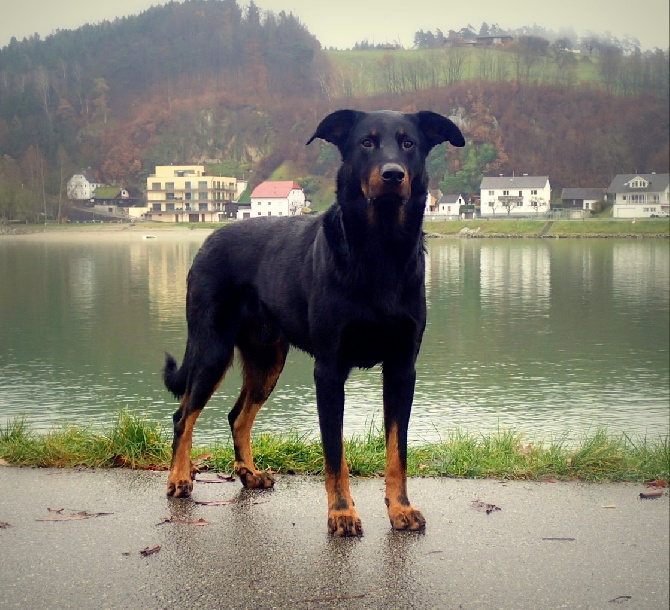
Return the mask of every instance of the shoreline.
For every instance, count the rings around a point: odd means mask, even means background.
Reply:
[[[570,220],[482,219],[469,220],[425,220],[423,227],[427,238],[493,239],[564,239],[569,238],[592,239],[612,238],[627,239],[670,239],[670,221],[663,219],[622,220],[604,219]],[[72,235],[101,237],[154,237],[160,233],[196,237],[206,236],[227,223],[169,224],[168,223],[97,223],[33,225],[0,225],[0,237],[17,237],[55,240]]]

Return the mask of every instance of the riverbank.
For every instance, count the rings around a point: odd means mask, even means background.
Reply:
[[[408,450],[408,475],[413,476],[471,478],[492,478],[516,480],[560,480],[645,482],[670,479],[670,455],[668,437],[653,439],[634,439],[627,436],[611,436],[603,429],[584,436],[576,443],[568,445],[560,439],[545,442],[526,439],[520,431],[503,430],[491,435],[479,435],[453,431],[441,442],[410,446]],[[168,469],[170,458],[170,433],[157,422],[123,410],[114,425],[102,429],[83,425],[65,425],[43,434],[33,433],[23,420],[8,423],[0,431],[0,458],[8,464],[39,467],[122,467],[159,470]],[[288,433],[283,435],[261,434],[254,437],[254,450],[257,467],[284,474],[322,474],[322,453],[320,441]],[[370,429],[367,434],[346,440],[346,456],[352,476],[383,476],[385,461],[384,437],[380,430]],[[217,444],[210,447],[195,447],[191,457],[204,470],[226,473],[233,471],[234,452],[231,444]]]
[[[512,219],[475,219],[473,220],[435,221],[428,220],[423,224],[428,237],[506,238],[670,238],[670,219],[623,220],[601,219],[548,221],[544,220]],[[206,234],[223,225],[218,223],[173,224],[144,222],[140,223],[85,223],[34,225],[15,224],[9,225],[0,225],[0,235],[35,235],[48,236],[67,235],[74,232],[95,235],[103,234],[107,236],[160,234],[165,231],[189,231],[196,235]]]

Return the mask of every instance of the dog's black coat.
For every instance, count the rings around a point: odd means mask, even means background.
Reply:
[[[460,131],[450,120],[429,111],[408,114],[386,111],[367,113],[344,109],[325,117],[308,143],[317,137],[337,145],[343,161],[337,175],[337,201],[324,215],[304,217],[263,217],[227,225],[207,238],[189,271],[187,302],[188,341],[181,368],[168,354],[164,370],[165,386],[183,401],[174,418],[175,433],[168,494],[187,497],[191,491],[190,472],[185,464],[195,420],[226,372],[237,346],[243,365],[244,381],[240,397],[229,415],[236,449],[235,469],[246,486],[267,488],[273,484],[271,476],[254,469],[248,437],[257,411],[273,389],[291,344],[315,358],[314,376],[329,499],[329,530],[337,535],[360,535],[362,531],[349,491],[342,442],[344,385],[351,368],[382,364],[385,426],[387,439],[387,504],[392,525],[399,529],[421,529],[426,521],[408,502],[405,485],[406,439],[415,382],[415,365],[426,321],[424,282],[424,243],[422,224],[427,194],[426,156],[435,145],[447,141],[456,146],[465,145]]]

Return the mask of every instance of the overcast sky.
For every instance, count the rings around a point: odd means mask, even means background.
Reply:
[[[557,31],[564,27],[572,27],[578,36],[591,31],[601,34],[608,32],[620,39],[629,36],[637,38],[645,50],[657,47],[667,51],[669,44],[669,0],[544,0],[468,0],[464,1],[439,0],[256,0],[257,6],[264,10],[293,12],[324,47],[350,48],[358,41],[367,40],[372,43],[399,42],[407,48],[411,48],[415,31],[440,29],[445,33],[471,24],[478,30],[482,22],[496,23],[503,29],[535,24]],[[89,0],[67,0],[61,3],[50,0],[0,0],[0,47],[8,44],[12,36],[20,40],[37,32],[43,38],[59,29],[75,29],[87,23],[94,24],[124,16],[138,14],[152,6],[165,4],[165,0],[115,0],[108,2]],[[238,4],[245,7],[249,0],[238,0]]]

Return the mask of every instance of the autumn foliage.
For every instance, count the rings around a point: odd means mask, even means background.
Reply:
[[[251,177],[252,187],[287,162],[312,198],[326,197],[319,190],[331,182],[338,160],[336,151],[324,144],[303,146],[324,114],[339,107],[390,108],[406,111],[430,109],[455,118],[467,136],[466,148],[438,147],[428,161],[433,183],[445,192],[475,193],[483,174],[510,172],[550,175],[552,186],[607,186],[614,175],[633,170],[667,172],[669,131],[667,84],[656,90],[611,85],[556,80],[550,83],[519,70],[518,78],[497,79],[493,70],[466,77],[456,51],[442,74],[433,70],[428,81],[417,72],[431,68],[424,54],[400,61],[385,55],[372,74],[369,68],[344,82],[342,72],[294,14],[261,13],[253,2],[244,10],[233,0],[196,0],[151,8],[141,15],[55,34],[43,40],[35,37],[0,48],[0,219],[56,217],[65,203],[65,183],[76,169],[91,167],[109,184],[144,187],[146,177],[158,163],[216,163],[239,176]],[[648,83],[659,62],[667,67],[667,54],[657,54],[645,64],[614,56],[612,65],[631,82],[635,64]],[[374,80],[383,84],[373,95],[355,84]]]

